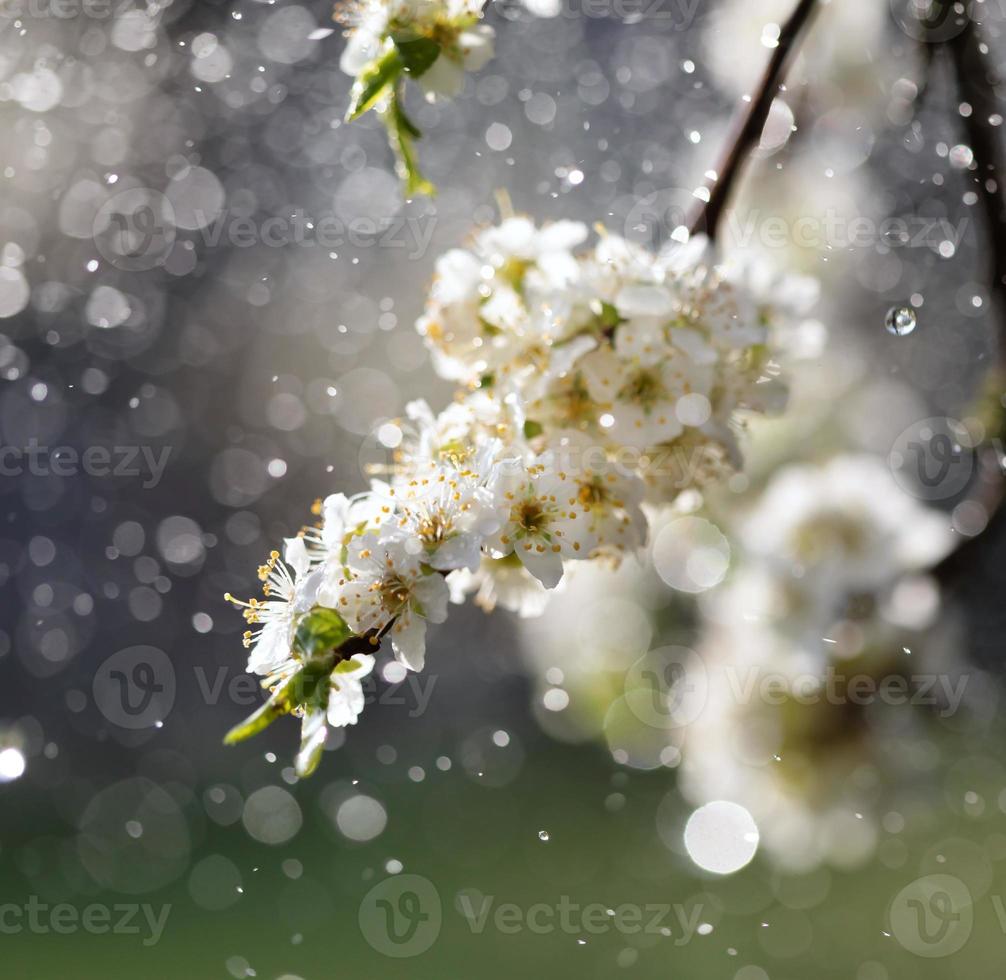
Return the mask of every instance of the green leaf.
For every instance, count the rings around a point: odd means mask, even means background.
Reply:
[[[524,423],[523,430],[525,438],[532,439],[539,435],[541,435],[544,430],[542,425],[536,421],[528,419]]]
[[[232,745],[247,739],[259,733],[269,726],[274,721],[291,710],[292,706],[287,699],[286,685],[283,686],[266,702],[242,722],[232,728],[224,737],[224,744]]]
[[[297,627],[293,643],[295,650],[308,660],[337,648],[354,634],[339,613],[334,609],[316,606],[302,618]]]
[[[401,57],[404,71],[415,77],[419,77],[423,74],[434,64],[441,52],[439,44],[428,38],[420,37],[413,35],[397,34],[392,35],[392,39]]]
[[[346,115],[347,122],[354,120],[371,109],[386,94],[391,91],[405,67],[400,53],[397,47],[391,47],[388,51],[376,59],[361,72],[353,86],[350,105]]]
[[[598,314],[598,325],[603,329],[613,329],[625,320],[619,314],[616,308],[610,303],[602,301],[600,304],[600,310]]]

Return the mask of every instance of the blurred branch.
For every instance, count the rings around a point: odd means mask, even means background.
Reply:
[[[967,142],[973,153],[978,196],[984,213],[990,259],[992,308],[999,321],[997,366],[991,370],[989,380],[1001,396],[1002,383],[1006,373],[1006,212],[1001,181],[1006,175],[1006,154],[991,118],[999,107],[995,92],[996,78],[987,57],[988,48],[981,40],[974,20],[967,15],[962,32],[943,43],[953,68],[960,102],[968,104],[961,113]],[[961,571],[970,567],[972,557],[981,542],[998,535],[1006,517],[1006,508],[1003,503],[1006,487],[997,444],[1006,433],[1000,401],[998,408],[999,425],[990,427],[979,453],[979,472],[971,498],[985,508],[990,517],[983,531],[966,541],[934,570],[941,582],[948,583]]]
[[[747,159],[758,144],[773,102],[784,80],[786,72],[802,35],[818,5],[816,0],[799,0],[796,9],[782,28],[774,51],[748,109],[739,119],[733,139],[729,142],[725,156],[716,171],[716,177],[705,185],[709,195],[692,221],[690,227],[691,234],[705,233],[714,241],[720,219]]]

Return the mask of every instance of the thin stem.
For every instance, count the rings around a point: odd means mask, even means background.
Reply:
[[[759,141],[772,104],[784,80],[785,75],[802,35],[818,5],[816,0],[799,0],[797,7],[781,30],[777,44],[760,82],[757,92],[746,112],[739,119],[733,139],[729,142],[725,157],[716,171],[716,178],[707,183],[708,199],[701,207],[691,223],[690,230],[692,234],[705,232],[711,240],[715,240],[719,222],[746,161]]]

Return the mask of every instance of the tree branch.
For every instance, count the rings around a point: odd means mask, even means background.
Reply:
[[[970,106],[970,112],[962,116],[967,142],[974,155],[976,191],[982,204],[991,259],[991,283],[992,309],[999,319],[998,336],[998,375],[1006,371],[1006,211],[1001,180],[1006,179],[1006,155],[996,130],[989,120],[999,107],[995,94],[995,79],[974,21],[968,15],[961,33],[943,43],[953,67],[959,98]],[[979,471],[971,497],[985,508],[990,517],[984,530],[966,541],[933,570],[937,578],[946,585],[970,566],[972,557],[981,542],[998,535],[1006,519],[1006,509],[1003,505],[1006,483],[994,441],[1005,434],[1001,423],[998,430],[987,433],[987,444],[979,451]]]
[[[781,30],[776,47],[762,77],[756,94],[746,112],[739,118],[733,139],[729,142],[725,156],[716,171],[716,178],[707,182],[708,199],[699,209],[690,226],[691,234],[706,233],[711,240],[715,240],[719,222],[746,161],[759,141],[772,104],[784,80],[785,75],[802,35],[818,5],[816,0],[799,0],[795,10]]]

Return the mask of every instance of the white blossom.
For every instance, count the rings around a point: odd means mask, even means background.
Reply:
[[[425,570],[420,555],[409,553],[405,541],[390,535],[371,533],[353,539],[349,547],[348,565],[351,576],[340,583],[335,607],[354,631],[361,635],[388,630],[395,655],[409,669],[422,670],[425,660],[426,622],[441,623],[446,619],[449,594],[448,587],[439,573]]]
[[[241,608],[247,622],[259,629],[249,629],[244,636],[244,644],[251,650],[247,670],[258,675],[271,675],[282,669],[290,661],[293,632],[298,614],[306,612],[313,604],[320,582],[320,575],[312,572],[312,561],[303,537],[286,539],[283,559],[276,550],[271,553],[266,563],[257,570],[263,585],[264,599],[237,600],[228,593],[226,599]]]
[[[487,547],[493,556],[499,558],[514,553],[528,571],[547,588],[555,588],[562,576],[563,558],[574,558],[580,553],[587,556],[597,540],[590,529],[587,511],[578,506],[578,488],[571,475],[560,468],[560,461],[551,454],[546,454],[527,466],[519,460],[504,462],[490,486],[499,519],[499,529],[486,540]]]

